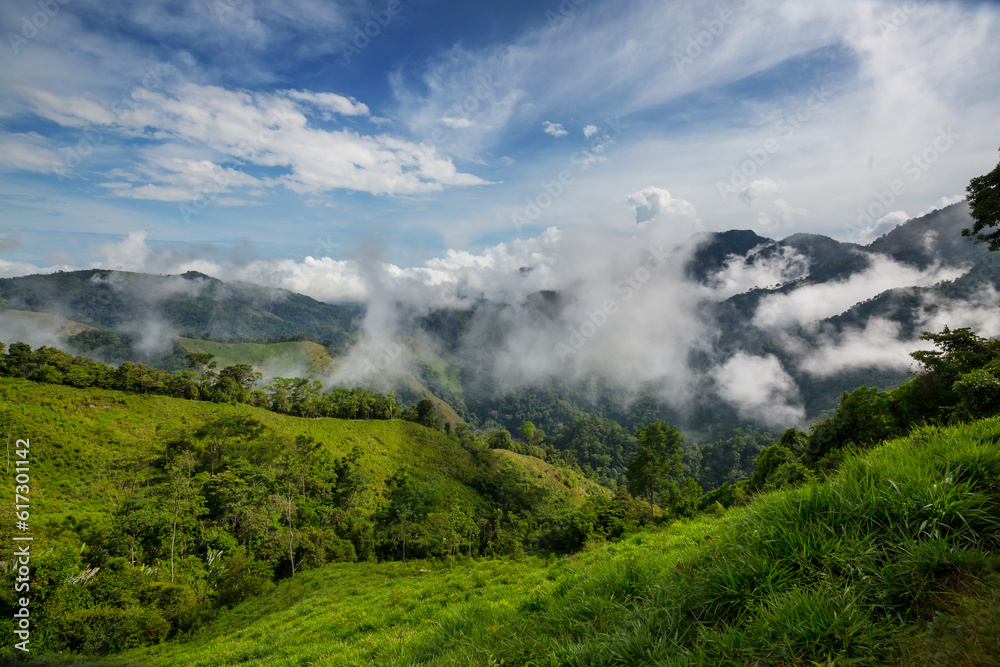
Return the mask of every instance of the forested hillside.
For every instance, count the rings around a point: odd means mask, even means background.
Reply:
[[[0,378],[0,436],[5,440],[29,439],[31,445],[34,628],[32,647],[39,654],[58,650],[100,655],[189,633],[226,608],[265,592],[275,582],[331,562],[371,562],[447,556],[485,557],[515,554],[537,547],[575,549],[592,535],[616,535],[647,520],[639,505],[625,496],[617,498],[571,470],[526,457],[495,453],[470,432],[449,435],[411,422],[296,418],[255,407]],[[12,581],[2,605],[13,610]],[[13,522],[6,522],[2,533],[9,544]]]
[[[341,346],[352,341],[353,321],[360,311],[359,307],[330,305],[288,291],[242,283],[227,283],[196,272],[175,276],[159,276],[115,271],[87,270],[16,278],[0,279],[0,309],[51,313],[93,328],[75,335],[69,341],[78,352],[99,356],[110,361],[145,360],[170,353],[172,338],[182,336],[226,342],[270,342],[309,339],[329,346]]]

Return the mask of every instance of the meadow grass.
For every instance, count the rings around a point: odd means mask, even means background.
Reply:
[[[774,493],[718,517],[702,517],[634,535],[618,543],[597,545],[571,557],[482,562],[333,565],[278,585],[267,597],[245,603],[190,639],[125,654],[102,664],[197,665],[774,665],[997,664],[1000,567],[1000,418],[952,428],[932,428],[848,458],[841,471],[827,482]]]
[[[187,637],[101,659],[52,655],[36,664],[163,665],[821,665],[994,665],[1000,656],[1000,418],[955,427],[923,429],[908,437],[847,457],[840,471],[826,482],[768,494],[743,507],[641,532],[616,543],[594,544],[574,556],[531,555],[519,560],[468,560],[333,564],[305,572],[220,615]],[[235,407],[0,380],[0,400],[23,407],[22,431],[32,437],[42,516],[57,524],[62,514],[102,511],[97,474],[109,456],[136,447],[154,448],[159,423],[195,425]],[[341,454],[361,444],[372,473],[380,476],[403,463],[419,469],[428,480],[465,489],[458,481],[466,454],[447,437],[408,423],[298,419],[257,410],[254,415],[281,433],[313,435]]]
[[[328,349],[322,345],[311,341],[298,341],[278,343],[222,343],[200,339],[178,338],[177,342],[188,352],[206,352],[214,355],[219,368],[237,364],[249,364],[258,368],[266,368],[269,375],[286,375],[296,377],[304,374],[310,377],[317,377],[329,369],[333,359]]]

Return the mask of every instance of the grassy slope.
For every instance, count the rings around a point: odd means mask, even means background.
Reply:
[[[412,374],[408,374],[404,377],[403,381],[412,391],[423,399],[427,399],[431,401],[434,406],[436,412],[448,423],[454,427],[466,423],[451,405],[436,396],[414,376]]]
[[[610,496],[612,492],[607,488],[587,478],[582,474],[574,470],[558,468],[536,457],[519,454],[508,450],[495,449],[494,452],[503,456],[516,466],[527,472],[529,479],[535,479],[540,485],[567,493],[573,506],[578,506],[584,503],[588,496],[598,494]]]
[[[839,474],[827,483],[768,495],[750,506],[641,534],[564,559],[465,563],[449,568],[441,564],[335,565],[315,570],[233,610],[188,642],[173,642],[107,660],[108,665],[412,665],[673,665],[818,664],[991,665],[1000,660],[1000,543],[1000,418],[954,428],[929,429],[848,460]]]
[[[301,376],[318,377],[328,370],[333,360],[326,347],[311,341],[276,343],[225,343],[185,338],[176,339],[187,352],[207,352],[215,355],[220,368],[237,364],[249,364],[270,376]]]
[[[117,456],[136,452],[159,453],[158,427],[194,428],[209,420],[238,411],[251,414],[277,432],[292,439],[299,434],[310,435],[326,445],[335,456],[348,453],[356,444],[364,450],[363,464],[372,475],[376,488],[400,466],[410,466],[416,476],[440,488],[444,494],[473,502],[475,493],[454,479],[470,464],[467,452],[441,434],[402,420],[365,422],[328,419],[313,420],[290,417],[247,406],[233,406],[99,390],[83,390],[2,378],[0,382],[0,405],[19,406],[22,422],[18,437],[31,438],[33,460],[33,514],[46,525],[50,535],[55,536],[67,515],[80,522],[96,520],[107,513],[101,470]]]
[[[212,419],[237,412],[251,415],[291,441],[298,435],[308,435],[325,444],[334,456],[343,456],[359,445],[364,453],[362,463],[372,478],[375,492],[399,467],[409,467],[414,477],[436,487],[444,498],[452,497],[464,504],[475,504],[478,495],[459,481],[471,468],[470,454],[449,437],[406,421],[360,421],[296,418],[244,405],[235,406],[93,389],[77,389],[0,377],[0,407],[16,406],[22,420],[16,437],[31,439],[33,486],[33,514],[43,524],[49,537],[57,538],[70,514],[77,523],[99,520],[107,514],[102,470],[116,457],[141,452],[159,455],[162,438],[157,429],[193,429]],[[555,483],[556,473],[546,462],[523,456],[525,467],[548,470],[538,483],[573,496],[565,486]]]

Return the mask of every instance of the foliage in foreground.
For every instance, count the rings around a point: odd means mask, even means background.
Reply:
[[[446,434],[401,420],[359,421],[293,418],[257,408],[62,386],[0,378],[0,441],[32,440],[32,527],[35,538],[31,574],[33,617],[32,652],[102,655],[191,633],[222,610],[265,592],[275,582],[330,563],[441,557],[519,554],[530,548],[579,549],[586,540],[616,537],[647,519],[641,507],[626,494],[613,495],[570,471],[492,451],[472,432]],[[13,618],[13,570],[9,545],[0,567],[0,618]],[[1,514],[0,542],[10,545],[14,517]]]
[[[99,664],[188,665],[252,664],[263,665],[564,665],[995,664],[1000,657],[997,620],[1000,601],[1000,418],[949,428],[930,427],[870,451],[850,456],[828,481],[769,494],[717,518],[701,517],[553,561],[418,563],[383,565],[335,565],[313,571],[237,608],[187,642],[169,642]]]

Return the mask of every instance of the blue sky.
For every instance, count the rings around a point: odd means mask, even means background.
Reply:
[[[1000,142],[1000,14],[995,3],[846,1],[611,2],[596,0],[525,2],[173,0],[137,3],[91,0],[13,0],[0,6],[0,275],[96,265],[165,272],[191,268],[285,286],[326,298],[363,298],[372,290],[363,265],[373,262],[433,286],[487,265],[514,267],[539,261],[556,238],[631,238],[651,224],[676,241],[703,230],[752,229],[771,238],[807,231],[866,241],[905,219],[959,199],[969,179],[994,167]],[[885,198],[897,181],[904,192]]]

